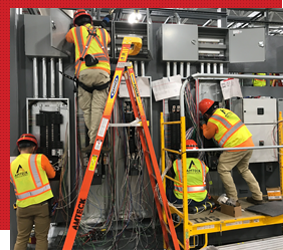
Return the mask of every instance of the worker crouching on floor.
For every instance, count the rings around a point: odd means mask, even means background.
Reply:
[[[50,220],[49,201],[53,196],[48,178],[54,178],[56,174],[47,157],[42,154],[35,154],[38,146],[36,138],[31,134],[24,134],[18,139],[17,144],[20,154],[10,165],[10,180],[13,184],[17,200],[16,204],[17,208],[16,214],[17,218],[17,229],[18,233],[14,250],[26,250],[28,241],[34,224],[35,226],[36,250],[48,250],[48,244],[47,237],[50,225]]]
[[[235,147],[253,147],[254,145],[252,138],[252,135],[244,123],[242,123],[239,117],[230,110],[222,108],[218,108],[218,105],[213,101],[209,99],[203,99],[199,104],[199,108],[204,118],[208,120],[207,124],[203,123],[201,127],[204,137],[208,139],[214,138],[220,147],[226,148]],[[257,205],[258,204],[262,204],[262,193],[260,190],[259,184],[249,169],[249,161],[252,155],[253,150],[236,150],[230,151],[224,151],[220,156],[217,169],[224,186],[226,194],[230,199],[238,200],[238,195],[231,173],[232,169],[236,166],[247,184],[252,194],[252,197],[248,197],[247,201]]]
[[[209,170],[207,166],[204,163],[204,162],[198,159],[198,152],[194,152],[193,150],[198,148],[196,142],[193,140],[186,140],[186,148],[193,151],[187,152],[186,166],[187,172],[187,182],[188,204],[190,206],[197,206],[201,205],[207,201],[208,197],[207,198],[206,181],[206,174]],[[179,204],[183,204],[183,186],[176,182],[174,182],[174,190],[167,187],[167,196],[168,200],[172,203]],[[182,182],[182,166],[181,159],[176,159],[173,164],[173,168],[175,177],[174,177],[176,181]]]

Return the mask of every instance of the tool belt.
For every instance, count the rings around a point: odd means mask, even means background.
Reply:
[[[111,81],[108,82],[104,84],[97,86],[95,86],[89,87],[84,84],[78,80],[77,79],[77,84],[86,91],[90,93],[91,93],[95,90],[96,90],[100,91],[105,89],[108,88],[108,87],[111,82]]]

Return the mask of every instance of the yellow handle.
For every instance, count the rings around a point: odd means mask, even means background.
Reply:
[[[137,55],[140,51],[140,50],[142,47],[142,39],[138,37],[124,37],[122,44],[133,44],[134,46],[134,47],[130,49],[129,54],[130,55]]]

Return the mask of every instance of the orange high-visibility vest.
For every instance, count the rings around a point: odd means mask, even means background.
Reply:
[[[13,184],[17,200],[17,207],[27,207],[31,205],[38,204],[47,200],[53,197],[53,195],[46,172],[42,169],[41,164],[41,158],[42,154],[20,154],[10,165],[10,179]]]
[[[106,30],[101,28],[94,27],[90,24],[85,24],[87,25],[75,27],[71,29],[72,35],[74,39],[75,49],[75,69],[77,77],[79,72],[85,69],[100,69],[105,70],[110,75],[110,65],[108,51],[107,46],[110,41],[110,37]],[[94,66],[89,67],[85,65],[85,61],[83,59],[87,54],[91,54],[100,61]],[[88,45],[88,40],[90,36],[91,36],[90,41]],[[93,33],[94,35],[89,35]]]
[[[186,160],[187,178],[187,187],[188,199],[191,199],[197,202],[204,200],[207,194],[205,176],[206,178],[206,172],[208,172],[208,169],[202,161],[196,158],[187,158]],[[174,160],[173,166],[175,174],[175,179],[178,181],[183,182],[182,175],[182,163],[180,159],[175,161]],[[174,192],[175,196],[179,199],[183,199],[183,186],[178,183],[174,182]]]
[[[214,123],[218,128],[218,132],[214,135],[214,139],[218,142],[219,146],[224,147],[236,147],[244,142],[252,136],[248,129],[247,128],[244,123],[242,123],[239,117],[231,111],[227,109],[220,108],[219,107],[209,119],[208,122]]]

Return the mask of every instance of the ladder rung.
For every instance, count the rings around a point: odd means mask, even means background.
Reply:
[[[181,124],[181,121],[171,121],[169,122],[165,122],[161,125],[166,125],[177,124]]]
[[[133,122],[127,123],[109,123],[109,127],[142,127],[142,121],[141,123],[140,119],[136,119],[138,120],[134,120]],[[149,121],[147,121],[147,125],[149,126]]]
[[[165,148],[164,149],[164,150],[169,152],[181,155],[181,152],[178,151]]]

